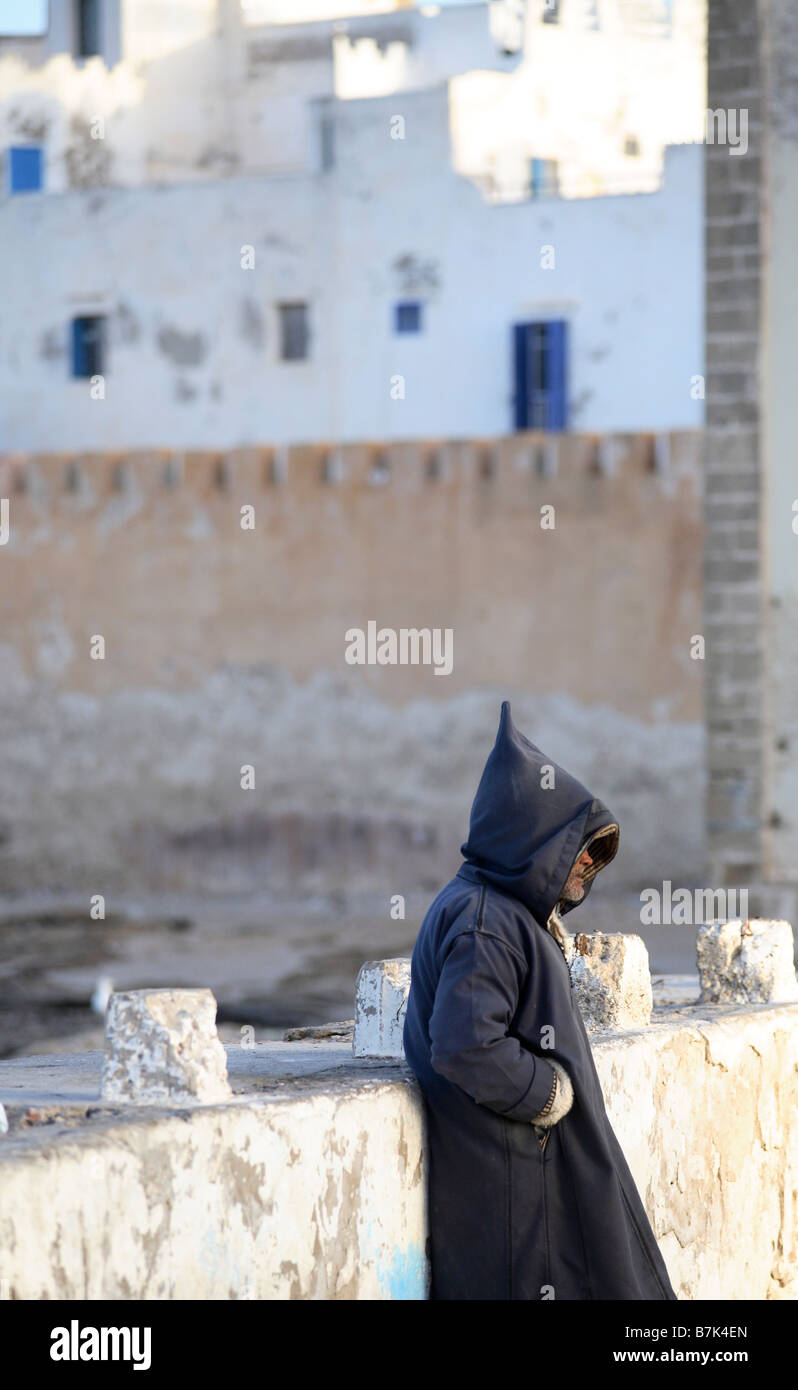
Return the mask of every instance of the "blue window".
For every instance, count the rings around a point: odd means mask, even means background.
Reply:
[[[516,324],[513,331],[514,377],[515,381],[514,422],[516,430],[564,431],[568,426],[567,385],[567,366],[568,326],[565,319]]]
[[[422,326],[422,307],[420,302],[400,302],[395,305],[395,332],[400,333],[420,333]]]
[[[42,174],[43,164],[41,147],[35,146],[9,147],[8,154],[8,187],[10,193],[16,193],[41,190],[42,186]]]
[[[72,374],[76,377],[91,377],[103,374],[104,320],[104,316],[80,316],[72,319]]]

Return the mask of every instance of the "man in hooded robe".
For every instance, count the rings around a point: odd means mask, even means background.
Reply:
[[[426,1101],[432,1282],[431,1297],[438,1300],[676,1300],[676,1295],[628,1165],[609,1122],[586,1030],[573,994],[568,960],[571,943],[562,918],[587,896],[596,874],[613,859],[619,843],[619,824],[604,804],[514,728],[509,703],[504,701],[496,740],[476,792],[461,868],[430,905],[414,947],[404,1034],[404,1053]]]

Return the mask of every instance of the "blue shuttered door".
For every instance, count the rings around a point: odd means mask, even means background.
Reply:
[[[527,381],[527,333],[531,325],[521,324],[516,324],[513,329],[514,345],[513,361],[514,369],[514,428],[518,431],[527,429],[528,400]]]
[[[82,377],[89,375],[87,368],[88,364],[84,341],[84,320],[76,317],[72,322],[72,370],[73,376]]]
[[[567,375],[568,325],[564,319],[513,325],[514,368],[514,425],[516,430],[544,430],[550,433],[567,429]]]
[[[566,430],[567,421],[567,322],[563,320],[554,320],[546,325],[548,345],[547,350],[547,423],[545,428],[552,431]]]

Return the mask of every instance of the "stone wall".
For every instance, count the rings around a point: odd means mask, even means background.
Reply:
[[[769,881],[792,886],[792,902],[798,900],[798,708],[795,695],[798,672],[798,636],[794,619],[798,602],[798,483],[795,465],[795,440],[798,429],[798,409],[789,365],[798,321],[798,288],[794,271],[794,232],[798,215],[798,9],[788,0],[772,0],[765,8],[760,60],[764,74],[762,105],[762,180],[760,196],[763,215],[763,251],[761,300],[763,335],[759,380],[761,420],[761,506],[760,559],[764,597],[763,634],[766,690],[762,711],[764,875]],[[786,892],[779,911],[789,916],[794,910]]]
[[[706,354],[705,621],[707,637],[708,842],[711,877],[756,884],[761,908],[791,916],[795,909],[798,851],[795,682],[798,669],[794,616],[798,595],[794,442],[798,421],[791,369],[798,303],[794,272],[794,230],[798,208],[798,18],[791,0],[709,0],[708,104],[736,132],[745,122],[745,147],[717,139],[706,146]]]
[[[625,839],[613,876],[644,884],[701,872],[701,663],[689,657],[700,614],[699,439],[695,434],[510,438],[239,451],[228,454],[3,457],[0,461],[0,496],[9,498],[9,541],[0,548],[0,792],[0,893],[46,889],[79,894],[168,889],[222,893],[264,884],[318,888],[367,881],[400,893],[435,884],[454,862],[482,765],[495,735],[501,698],[512,698],[519,726],[597,791],[619,815]],[[431,665],[347,665],[345,633],[372,620],[379,626],[452,629],[453,668],[440,677]],[[253,529],[241,529],[241,507],[252,507]],[[254,768],[254,788],[240,785],[244,766]]]
[[[763,242],[760,6],[741,0],[710,0],[708,38],[708,107],[724,111],[737,130],[746,112],[749,145],[744,153],[717,139],[705,147],[706,374],[704,619],[707,641],[708,846],[711,862],[710,876],[744,883],[760,875],[763,867],[763,603],[759,553],[761,412],[759,390]]]

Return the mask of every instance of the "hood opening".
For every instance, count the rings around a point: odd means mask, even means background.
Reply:
[[[590,854],[593,863],[583,871],[582,882],[586,886],[593,881],[599,871],[607,865],[614,858],[618,848],[619,840],[619,828],[616,822],[601,828],[588,838],[579,851],[574,862],[587,850]]]
[[[566,876],[566,882],[574,865],[585,851],[589,851],[593,863],[583,871],[582,878],[583,894],[579,900],[572,900],[562,897],[556,903],[553,915],[560,917],[583,903],[598,872],[611,862],[617,852],[619,841],[619,825],[613,821],[587,837],[575,857]]]

